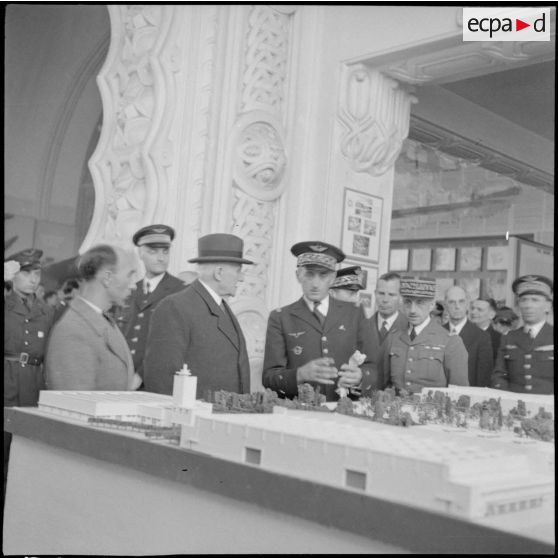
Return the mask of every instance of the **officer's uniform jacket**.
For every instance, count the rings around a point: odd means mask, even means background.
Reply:
[[[554,348],[553,327],[546,322],[534,339],[521,328],[514,330],[503,336],[497,358],[492,383],[493,387],[514,392],[542,394],[553,394],[554,376]]]
[[[226,315],[199,280],[195,280],[188,288],[168,296],[157,305],[151,319],[144,360],[144,386],[147,391],[172,395],[174,374],[187,364],[193,375],[197,377],[197,398],[205,397],[207,391],[224,390],[239,393],[250,393],[250,368],[244,335],[236,318],[229,307],[225,304]]]
[[[35,297],[30,310],[23,302],[20,296],[13,291],[5,298],[4,347],[4,355],[12,357],[18,356],[21,362],[4,359],[4,406],[33,406],[37,404],[39,391],[44,388],[44,382],[42,364],[45,352],[46,342],[54,321],[54,309]],[[23,363],[27,359],[38,364]]]
[[[450,384],[468,386],[467,352],[460,336],[456,335],[451,336],[448,331],[431,320],[413,341],[406,330],[389,338],[387,346],[385,350],[383,368],[389,382],[397,389],[403,389],[413,392],[419,392],[421,388],[446,387]]]
[[[459,335],[463,341],[468,354],[468,371],[469,385],[477,387],[489,387],[491,384],[491,378],[494,364],[491,339],[489,333],[482,330],[477,326],[468,320],[467,320],[459,333]],[[448,323],[441,326],[448,330],[451,324]]]
[[[363,395],[367,395],[371,389],[383,388],[383,384],[374,361],[380,346],[373,344],[370,322],[364,315],[363,309],[353,304],[330,297],[328,312],[322,328],[317,318],[310,310],[303,298],[291,304],[271,312],[268,320],[262,379],[263,386],[274,390],[281,396],[292,398],[299,393],[296,379],[297,369],[312,360],[323,357],[330,357],[334,359],[334,366],[339,369],[342,364],[348,364],[349,359],[356,350],[366,354],[366,359],[360,367],[363,373],[362,388]],[[325,394],[328,401],[339,399],[338,395],[335,391],[338,385],[313,384],[314,388],[319,385],[321,393]]]
[[[122,310],[116,313],[116,320],[127,341],[133,359],[135,371],[143,378],[143,360],[151,316],[158,303],[167,296],[180,291],[186,287],[183,281],[165,272],[165,274],[155,289],[149,294],[144,294],[143,280],[137,281],[135,290],[131,294]]]

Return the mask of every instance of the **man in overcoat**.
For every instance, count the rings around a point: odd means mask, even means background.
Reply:
[[[451,335],[459,335],[463,341],[468,355],[468,369],[469,385],[477,387],[487,387],[491,385],[491,377],[494,364],[490,335],[476,326],[467,318],[468,304],[467,294],[463,288],[458,286],[452,286],[445,292],[445,304],[449,317],[449,322],[442,326],[449,331]]]
[[[124,334],[133,358],[135,371],[143,378],[143,362],[150,321],[153,312],[159,302],[168,295],[181,291],[185,288],[184,282],[167,272],[169,261],[171,244],[175,234],[174,229],[166,225],[157,224],[143,227],[133,235],[133,242],[138,248],[139,256],[145,267],[145,276],[136,283],[136,287],[120,311],[116,313],[117,323]]]
[[[499,349],[492,381],[493,388],[522,393],[553,394],[554,378],[554,347],[553,326],[548,323],[547,318],[552,309],[553,291],[553,282],[547,277],[540,275],[528,275],[517,278],[512,284],[512,289],[517,297],[519,310],[523,321],[523,326],[504,335]]]
[[[502,334],[494,328],[492,322],[496,315],[497,307],[493,298],[479,298],[471,302],[469,316],[469,320],[478,327],[489,334],[493,353],[493,361],[495,362],[501,340]]]
[[[292,398],[297,395],[299,384],[308,383],[315,388],[319,386],[328,401],[338,400],[339,396],[338,388],[350,389],[355,396],[361,387],[363,392],[384,387],[373,361],[378,348],[373,344],[369,323],[362,308],[353,303],[334,299],[328,293],[336,277],[336,265],[346,257],[337,247],[321,241],[307,241],[295,244],[291,249],[292,254],[297,257],[297,278],[302,288],[303,296],[295,302],[271,312],[268,320],[262,379],[263,386],[274,390],[282,397]],[[349,360],[357,350],[366,355],[364,362],[359,366]]]
[[[391,385],[398,391],[419,392],[424,388],[446,387],[450,384],[468,386],[467,352],[461,338],[457,335],[451,336],[448,331],[431,319],[430,313],[434,305],[436,283],[434,279],[428,278],[402,277],[400,290],[403,301],[403,310],[409,323],[408,331],[401,331],[388,339],[384,354],[383,368]]]
[[[135,286],[134,279],[137,272],[136,258],[133,253],[108,245],[97,245],[83,254],[78,262],[78,270],[83,280],[80,293],[72,300],[68,309],[54,326],[47,346],[46,357],[46,378],[47,388],[53,390],[103,390],[121,391],[137,389],[142,381],[134,371],[132,357],[124,337],[108,313],[112,305],[122,304]]]
[[[197,377],[197,399],[205,397],[208,391],[224,390],[239,393],[250,393],[250,370],[245,338],[239,323],[225,298],[235,295],[238,282],[243,280],[242,264],[254,264],[243,257],[243,240],[234,235],[217,233],[198,238],[198,256],[188,261],[198,264],[199,277],[189,287],[162,300],[154,310],[148,335],[144,363],[144,390],[166,394],[172,394],[174,374],[187,364],[192,374]]]

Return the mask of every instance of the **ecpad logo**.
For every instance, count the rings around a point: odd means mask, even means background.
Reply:
[[[463,41],[550,41],[550,8],[463,8]]]

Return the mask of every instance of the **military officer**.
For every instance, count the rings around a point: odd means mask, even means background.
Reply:
[[[517,297],[517,302],[524,326],[503,336],[496,361],[492,382],[493,387],[505,390],[522,393],[553,394],[554,362],[554,349],[553,326],[546,322],[548,315],[551,311],[553,296],[553,282],[547,277],[540,275],[528,275],[517,278],[512,285],[512,289]]]
[[[467,352],[461,338],[456,335],[451,336],[449,332],[431,319],[430,313],[434,306],[435,290],[435,280],[430,278],[402,277],[400,291],[403,301],[403,311],[409,323],[408,329],[388,337],[383,359],[383,371],[391,384],[399,391],[403,389],[409,392],[420,392],[421,388],[446,387],[450,384],[457,385],[468,385],[468,361]]]
[[[336,273],[336,277],[330,289],[330,294],[336,299],[354,303],[355,305],[359,305],[359,291],[364,289],[363,280],[363,273],[360,266],[352,266],[340,269]]]
[[[124,334],[132,355],[135,369],[139,376],[143,378],[143,362],[149,326],[152,313],[159,302],[164,298],[185,288],[184,282],[167,272],[171,244],[176,232],[169,226],[157,224],[143,227],[133,235],[133,242],[138,248],[139,256],[145,267],[145,277],[136,283],[136,287],[122,310],[116,313],[117,323]]]
[[[5,299],[4,344],[4,406],[37,406],[39,391],[44,388],[43,360],[47,338],[54,322],[54,309],[36,298],[35,293],[41,279],[41,263],[42,251],[37,249],[26,249],[15,254],[5,261],[5,281],[7,269],[12,271],[8,274],[13,287]],[[11,434],[4,432],[4,474],[6,479],[7,463],[11,438]]]
[[[328,293],[336,277],[336,265],[345,258],[344,253],[336,247],[321,241],[309,241],[296,243],[290,250],[297,259],[296,277],[302,288],[303,296],[295,302],[270,313],[267,328],[262,380],[263,386],[275,390],[280,396],[291,398],[298,394],[298,384],[309,383],[315,387],[320,386],[328,401],[339,399],[337,388],[356,390],[366,377],[368,389],[383,387],[373,363],[374,355],[378,348],[372,344],[370,326],[360,306],[330,297]],[[359,366],[349,362],[350,358],[357,350],[366,355],[366,360]]]

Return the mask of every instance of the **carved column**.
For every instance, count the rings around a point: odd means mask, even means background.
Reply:
[[[238,290],[233,306],[246,335],[252,371],[252,390],[261,389],[261,376],[268,309],[266,302],[266,291],[271,256],[274,244],[277,202],[284,189],[283,176],[286,164],[284,123],[286,119],[286,81],[288,76],[289,46],[293,16],[291,8],[274,8],[263,5],[257,5],[250,8],[244,42],[244,57],[240,79],[241,90],[237,117],[231,139],[233,194],[231,231],[244,239],[246,256],[256,263],[252,266],[245,266],[245,279]]]

